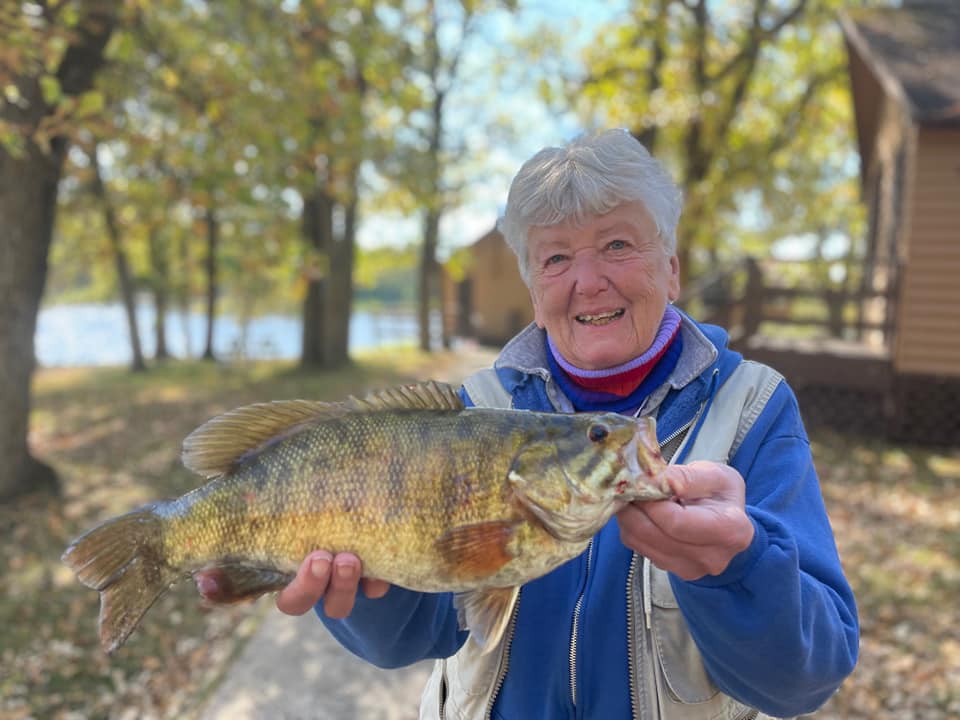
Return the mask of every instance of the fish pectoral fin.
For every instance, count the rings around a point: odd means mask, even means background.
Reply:
[[[481,652],[485,654],[498,645],[510,620],[519,591],[519,585],[510,587],[473,591],[456,595],[454,601],[461,627],[469,631],[472,639],[480,646]]]
[[[450,529],[443,533],[437,541],[437,550],[448,566],[449,573],[461,580],[486,578],[494,574],[514,557],[508,547],[518,523],[514,521],[491,521],[460,526]]]
[[[281,590],[293,580],[295,574],[281,571],[274,568],[240,563],[224,563],[205,567],[194,572],[193,576],[199,592],[205,602],[216,604],[232,604],[253,600],[266,593]]]

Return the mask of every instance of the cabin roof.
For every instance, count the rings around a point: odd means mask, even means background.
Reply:
[[[932,126],[960,126],[960,2],[913,2],[898,8],[861,8],[848,11],[841,20],[845,35],[861,57],[874,71],[888,90],[898,96],[918,124]]]

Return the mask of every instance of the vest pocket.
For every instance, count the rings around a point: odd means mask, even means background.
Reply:
[[[652,607],[651,630],[658,665],[672,700],[687,704],[705,703],[719,695],[719,690],[707,673],[698,649],[689,631],[672,591],[667,573],[655,567],[651,567],[651,595]]]

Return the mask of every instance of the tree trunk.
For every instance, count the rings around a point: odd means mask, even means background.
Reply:
[[[207,232],[207,255],[205,264],[207,285],[206,328],[205,349],[202,358],[208,360],[215,360],[214,345],[214,333],[216,317],[216,302],[218,293],[217,276],[217,252],[219,227],[215,209],[209,206],[205,213],[205,221]]]
[[[115,264],[122,301],[127,321],[132,354],[132,370],[136,372],[145,371],[146,367],[142,350],[136,312],[135,294],[128,263],[114,209],[103,182],[98,157],[98,146],[95,142],[90,156],[93,173],[93,191],[101,203],[108,237]]]
[[[190,280],[192,267],[188,237],[181,233],[178,238],[178,248],[179,266],[178,277],[174,287],[177,306],[181,317],[184,342],[184,353],[186,358],[192,358],[194,355],[190,317],[191,285]]]
[[[431,352],[430,316],[437,282],[437,264],[436,255],[443,204],[441,193],[441,168],[440,155],[442,148],[444,109],[446,90],[439,87],[437,73],[440,66],[440,53],[437,35],[436,17],[434,13],[433,42],[431,48],[433,54],[431,72],[435,95],[432,107],[432,122],[430,130],[428,158],[428,171],[429,194],[424,216],[423,243],[420,267],[418,317],[420,349],[425,352]]]
[[[31,143],[23,157],[13,158],[0,144],[0,217],[6,218],[0,225],[0,295],[4,300],[0,305],[0,406],[0,452],[4,459],[0,466],[0,501],[39,488],[56,489],[57,481],[53,471],[30,456],[27,441],[30,406],[30,380],[34,367],[34,339],[37,315],[44,288],[56,201],[57,189],[66,143],[58,142],[49,155],[44,155]]]
[[[303,339],[301,357],[301,366],[321,369],[325,365],[325,343],[328,333],[326,323],[327,282],[330,270],[329,251],[332,244],[333,224],[333,200],[322,188],[316,187],[312,196],[305,199],[302,218],[302,231],[306,248],[306,274],[308,287],[303,309]]]
[[[16,86],[25,103],[0,103],[0,118],[28,138],[23,151],[15,157],[0,142],[0,250],[0,366],[0,483],[0,501],[36,490],[57,490],[58,482],[53,470],[30,455],[27,438],[31,404],[30,389],[35,362],[34,339],[37,317],[46,279],[48,253],[55,219],[58,185],[68,144],[65,137],[52,138],[49,151],[43,152],[29,137],[43,119],[55,110],[43,102],[38,77],[15,76],[6,81]],[[112,2],[88,2],[80,8],[81,16],[57,72],[62,92],[70,97],[88,90],[103,59],[103,51],[116,22],[117,4]]]
[[[431,208],[425,211],[424,220],[424,234],[419,277],[418,319],[419,329],[419,346],[421,350],[427,352],[431,351],[430,315],[436,282],[436,253],[439,230],[440,212]]]
[[[326,316],[325,320],[326,336],[323,349],[323,366],[330,369],[341,367],[349,362],[349,326],[352,302],[352,280],[355,255],[355,240],[357,220],[357,203],[355,199],[344,208],[344,227],[342,237],[333,239],[330,257],[330,269],[326,281],[326,286],[328,297],[325,306]]]
[[[656,16],[649,33],[637,33],[638,42],[643,39],[649,34],[652,47],[652,56],[650,64],[647,70],[647,96],[652,97],[663,86],[663,68],[667,58],[668,22],[669,6],[672,0],[659,0],[658,9]],[[653,155],[656,151],[656,144],[660,128],[655,119],[645,117],[642,125],[632,131],[633,136]]]
[[[155,359],[160,360],[169,359],[169,354],[166,339],[166,314],[169,303],[169,265],[166,252],[160,237],[160,229],[158,225],[151,225],[148,236],[149,252],[151,264],[152,290],[156,317],[155,326]]]

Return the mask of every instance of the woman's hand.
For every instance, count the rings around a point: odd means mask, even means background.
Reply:
[[[712,462],[696,461],[686,465],[675,465],[667,467],[667,479],[677,496],[671,500],[631,503],[617,514],[622,541],[626,546],[650,559],[656,566],[685,580],[695,580],[707,575],[718,575],[725,570],[735,555],[749,547],[754,535],[754,527],[745,510],[745,484],[740,474],[730,466]]]
[[[334,556],[329,552],[320,550],[310,553],[302,563],[295,578],[277,595],[276,606],[280,611],[290,615],[301,615],[312,609],[322,598],[324,611],[327,617],[338,619],[346,618],[352,610],[359,586],[368,598],[379,598],[386,594],[390,586],[386,581],[362,577],[362,565],[360,559],[351,553],[340,553]]]

